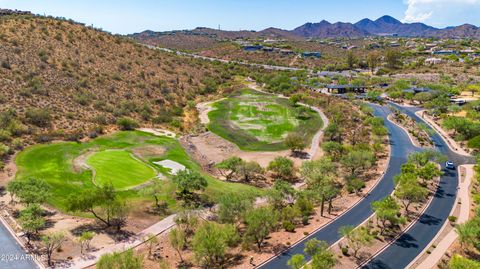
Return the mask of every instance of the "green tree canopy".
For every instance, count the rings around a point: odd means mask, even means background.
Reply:
[[[233,225],[223,225],[212,222],[207,222],[198,228],[192,240],[192,247],[195,257],[199,264],[208,268],[221,268],[225,259],[226,252],[228,247],[233,247],[238,242],[239,238],[236,229]]]

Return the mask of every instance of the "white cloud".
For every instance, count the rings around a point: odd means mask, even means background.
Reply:
[[[402,21],[407,22],[428,22],[438,26],[443,26],[467,22],[466,19],[473,19],[477,21],[479,20],[477,19],[480,9],[480,0],[403,0],[407,6],[404,17]],[[472,21],[471,23],[476,23]]]

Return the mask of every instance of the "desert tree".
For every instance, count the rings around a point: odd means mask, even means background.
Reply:
[[[285,181],[281,180],[276,180],[272,188],[268,192],[267,196],[270,203],[275,209],[281,209],[287,205],[292,205],[295,201],[296,196],[297,192],[292,185]]]
[[[176,185],[178,195],[186,202],[190,202],[195,191],[199,191],[203,190],[207,187],[208,183],[204,176],[199,173],[199,172],[187,170],[180,170],[174,177],[173,175],[172,182]]]
[[[91,231],[84,231],[77,239],[78,243],[80,244],[81,254],[85,253],[84,252],[84,250],[89,251],[90,247],[90,244],[92,240],[95,235],[95,233]]]
[[[187,240],[186,235],[184,230],[177,228],[173,228],[169,233],[169,240],[171,245],[177,252],[179,256],[182,263],[184,262],[183,255],[182,257],[182,252],[186,246],[187,244]]]
[[[282,179],[287,180],[291,179],[294,175],[295,171],[295,169],[293,161],[285,157],[279,156],[269,163],[268,168],[268,170],[274,172],[276,176]]]
[[[27,240],[27,244],[30,244],[30,241],[33,235],[37,235],[39,230],[45,227],[45,220],[43,216],[44,211],[39,204],[30,204],[24,209],[20,211],[19,223],[25,233]]]
[[[111,183],[108,183],[96,188],[93,190],[84,190],[69,196],[67,200],[67,209],[72,212],[83,212],[92,214],[95,218],[108,227],[115,226],[119,231],[125,223],[126,218],[128,214],[128,209],[124,201],[120,200],[116,191]]]
[[[113,253],[109,253],[102,255],[96,265],[96,269],[118,269],[116,268],[125,269],[143,269],[143,256],[139,255],[136,255],[132,249],[130,249],[122,253],[115,252]]]
[[[347,244],[353,251],[353,256],[358,259],[358,251],[363,247],[371,245],[373,241],[374,237],[370,233],[370,232],[367,228],[363,226],[356,228],[352,226],[344,226],[339,229],[341,235],[345,237]]]
[[[229,224],[223,225],[212,222],[207,222],[198,228],[192,240],[192,247],[195,257],[199,264],[208,268],[222,268],[225,260],[226,251],[228,247],[233,247],[238,243],[239,239],[235,226]]]
[[[245,219],[246,231],[245,229],[244,239],[246,243],[255,243],[259,251],[263,250],[262,249],[262,245],[265,239],[270,233],[277,225],[278,219],[277,213],[268,207],[261,207],[252,209],[245,214]]]
[[[165,202],[161,203],[160,198],[161,194],[164,192],[164,188],[165,182],[158,178],[156,178],[152,180],[150,185],[140,190],[140,194],[146,196],[154,197],[156,209],[160,212],[164,210],[166,206]]]
[[[306,141],[305,137],[298,133],[289,133],[285,139],[284,143],[292,152],[294,154],[303,151],[305,148],[307,146],[305,141]]]
[[[398,182],[394,195],[401,200],[407,215],[410,213],[409,208],[412,203],[417,203],[421,202],[425,200],[429,192],[427,188],[421,185],[416,178],[412,176],[407,176],[410,174],[406,174],[395,177],[395,181]]]
[[[56,233],[50,233],[45,235],[41,237],[42,242],[45,249],[45,252],[47,256],[47,262],[49,266],[52,266],[52,256],[55,250],[59,249],[65,240],[65,236],[62,232],[58,232]]]
[[[178,227],[184,231],[186,236],[188,237],[194,234],[199,222],[198,212],[193,210],[184,210],[177,213],[177,214],[174,219],[174,220]]]
[[[236,193],[230,192],[226,193],[219,198],[218,207],[218,217],[220,222],[225,223],[235,224],[239,224],[244,215],[246,211],[253,207],[254,202],[255,198],[254,195],[246,193]]]
[[[304,267],[306,263],[305,258],[305,256],[301,254],[295,254],[288,260],[287,265],[292,269],[300,269]]]
[[[400,217],[400,206],[395,199],[390,196],[388,196],[381,200],[376,201],[372,202],[372,208],[376,215],[377,221],[380,221],[382,225],[381,226],[380,234],[384,235],[383,234],[387,226],[387,221],[392,226],[400,224],[405,222],[405,219],[402,217]]]
[[[33,178],[29,178],[25,179],[15,179],[9,182],[7,186],[7,190],[9,191],[23,203],[27,205],[34,203],[43,204],[50,196],[50,186],[43,179]]]

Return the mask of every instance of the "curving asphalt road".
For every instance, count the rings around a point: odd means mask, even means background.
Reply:
[[[27,254],[24,249],[20,246],[7,229],[0,221],[0,268],[11,269],[34,269],[38,268],[34,261],[32,259],[33,257]]]
[[[444,170],[445,174],[441,177],[439,186],[431,203],[416,223],[405,233],[401,236],[392,244],[362,268],[375,269],[390,269],[403,268],[407,267],[435,237],[447,219],[454,205],[457,193],[458,179],[457,170]],[[437,150],[446,155],[456,166],[464,164],[474,164],[476,160],[472,157],[468,157],[457,154],[452,151],[436,131],[431,137]],[[403,107],[390,103],[391,104],[418,122],[424,122],[414,113],[420,109],[412,107]]]
[[[409,153],[421,150],[414,146],[405,131],[386,119],[391,112],[388,108],[376,105],[372,105],[375,116],[382,117],[385,121],[385,125],[389,131],[391,151],[391,157],[385,174],[374,189],[370,192],[368,196],[348,211],[330,223],[281,254],[259,266],[259,268],[266,269],[288,269],[287,262],[294,254],[304,254],[304,243],[313,238],[325,241],[332,245],[341,238],[338,232],[339,228],[346,225],[358,226],[372,214],[371,203],[374,201],[379,200],[391,194],[394,189],[393,177],[400,173],[401,164],[406,163]]]
[[[400,173],[401,165],[406,162],[410,153],[421,150],[413,145],[404,130],[387,120],[387,116],[392,112],[386,106],[372,105],[375,116],[384,118],[386,127],[389,131],[391,150],[391,158],[386,172],[378,184],[364,200],[326,226],[306,238],[285,252],[258,267],[265,269],[288,269],[287,262],[294,254],[303,254],[304,243],[313,238],[326,241],[330,244],[336,243],[341,237],[338,233],[339,228],[345,225],[358,226],[373,213],[370,206],[371,202],[381,199],[391,194],[394,189],[393,177]],[[458,182],[457,172],[448,170],[440,179],[440,185],[431,203],[425,212],[415,224],[392,244],[362,268],[375,269],[390,269],[405,268],[423,250],[439,231],[449,214],[454,204]],[[451,151],[439,134],[435,132],[432,136],[436,149],[445,155],[457,165],[475,163],[475,159],[457,154]],[[395,104],[391,104],[417,121],[424,122],[414,113],[420,109],[412,107],[401,107]]]

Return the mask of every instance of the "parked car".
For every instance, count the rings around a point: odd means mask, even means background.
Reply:
[[[447,161],[445,164],[445,166],[446,168],[451,170],[455,170],[455,166],[453,162],[451,161]]]

